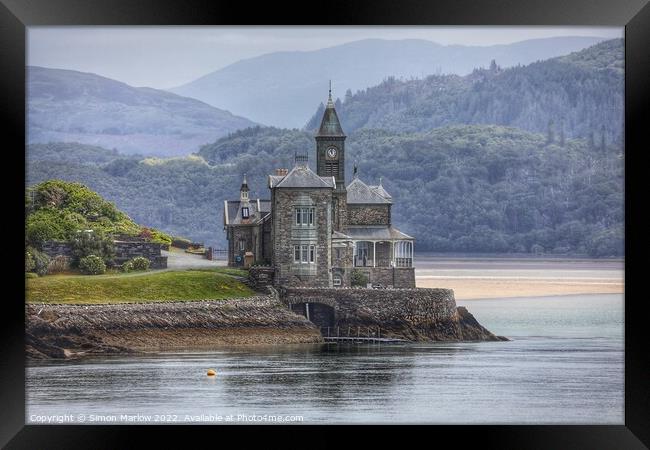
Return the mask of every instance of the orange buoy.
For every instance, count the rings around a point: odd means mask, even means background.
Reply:
[[[216,371],[213,369],[208,369],[207,372],[207,376],[216,376]]]

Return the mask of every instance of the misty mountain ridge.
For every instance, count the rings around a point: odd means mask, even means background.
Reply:
[[[363,128],[389,130],[393,132],[421,132],[448,125],[477,124],[492,124],[516,127],[533,132],[553,133],[559,136],[601,139],[603,135],[608,142],[618,142],[622,140],[624,112],[624,47],[622,39],[609,40],[568,55],[504,69],[497,60],[486,69],[476,69],[468,75],[431,75],[425,78],[405,80],[389,77],[379,84],[353,93],[349,89],[342,100],[336,99],[337,112],[346,132],[350,132]],[[322,102],[304,128],[311,131],[318,127],[325,107]]]
[[[188,83],[169,90],[177,94],[198,99],[214,106],[228,110],[263,124],[287,128],[303,127],[314,106],[326,97],[328,80],[332,80],[335,92],[354,91],[378,84],[387,77],[423,77],[433,74],[468,74],[478,67],[487,67],[492,59],[496,59],[502,67],[524,64],[567,54],[605,40],[597,37],[555,37],[527,40],[510,44],[483,46],[441,45],[430,41],[414,39],[398,40],[366,39],[312,51],[275,52],[239,61]]]
[[[238,129],[256,125],[252,121],[194,99],[187,98],[162,90],[145,87],[133,87],[127,84],[94,74],[68,70],[29,66],[27,70],[28,143],[43,143],[60,141],[77,142],[109,148],[114,148],[126,153],[138,153],[168,156],[187,154],[205,144]]]

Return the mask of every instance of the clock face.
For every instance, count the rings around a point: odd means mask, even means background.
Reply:
[[[334,147],[330,147],[327,149],[327,153],[328,157],[333,158],[335,158],[337,155],[337,149]]]

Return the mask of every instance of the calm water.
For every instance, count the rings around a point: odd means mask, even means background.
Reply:
[[[34,423],[49,419],[65,423],[122,423],[128,420],[121,414],[140,415],[138,423],[171,422],[215,422],[230,415],[240,423],[263,422],[263,416],[302,416],[303,423],[578,423],[623,424],[624,416],[623,295],[584,295],[525,299],[461,301],[490,331],[513,338],[511,342],[374,346],[309,345],[193,353],[167,353],[162,355],[97,358],[71,362],[56,361],[31,363],[27,371],[27,423]],[[215,378],[205,377],[207,367],[219,371]]]

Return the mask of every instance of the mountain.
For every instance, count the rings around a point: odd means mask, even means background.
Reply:
[[[187,98],[165,91],[142,87],[138,88],[90,73],[30,66],[27,71],[28,123],[28,143],[67,142],[77,142],[118,149],[123,152],[164,155],[188,154],[204,144],[235,130],[255,125],[250,120],[237,116],[194,99]]]
[[[303,127],[314,106],[327,97],[328,80],[332,80],[335,93],[342,93],[349,89],[354,91],[378,84],[387,77],[424,77],[435,73],[465,75],[478,67],[487,67],[492,59],[496,59],[502,67],[512,66],[563,55],[588,47],[604,39],[595,37],[556,37],[528,40],[506,45],[479,46],[441,45],[425,40],[391,40],[371,39],[356,41],[338,46],[311,51],[276,52],[240,61],[171,90],[180,95],[195,98],[220,108],[224,108],[263,124],[287,128]]]
[[[622,142],[624,112],[623,39],[615,39],[560,57],[504,69],[493,63],[487,69],[477,69],[467,75],[432,75],[421,79],[401,80],[391,77],[380,84],[355,93],[347,92],[343,102],[337,101],[337,112],[347,133],[362,128],[374,128],[401,132],[426,131],[437,127],[458,124],[493,124],[511,126],[531,131],[592,139],[605,139],[609,142]],[[323,109],[322,103],[307,124],[305,129],[312,130],[318,128]]]
[[[443,127],[422,133],[403,133],[365,129],[350,133],[346,146],[348,182],[355,162],[364,181],[375,185],[382,176],[382,184],[393,197],[393,221],[403,232],[415,236],[417,251],[553,253],[610,256],[623,254],[623,177],[624,155],[620,146],[581,139],[549,140],[547,135],[501,126],[472,125]],[[312,169],[315,161],[313,136],[305,131],[255,127],[235,132],[201,148],[197,155],[182,158],[160,159],[115,155],[111,162],[98,163],[96,156],[86,162],[78,157],[84,148],[77,145],[75,152],[56,152],[43,146],[30,146],[28,153],[28,185],[54,178],[83,183],[117,205],[138,223],[146,223],[173,235],[180,235],[221,248],[225,246],[222,211],[224,199],[237,199],[242,176],[246,172],[252,198],[269,198],[266,176],[279,167],[290,168],[295,151],[309,149]],[[87,148],[93,156],[97,149]]]

